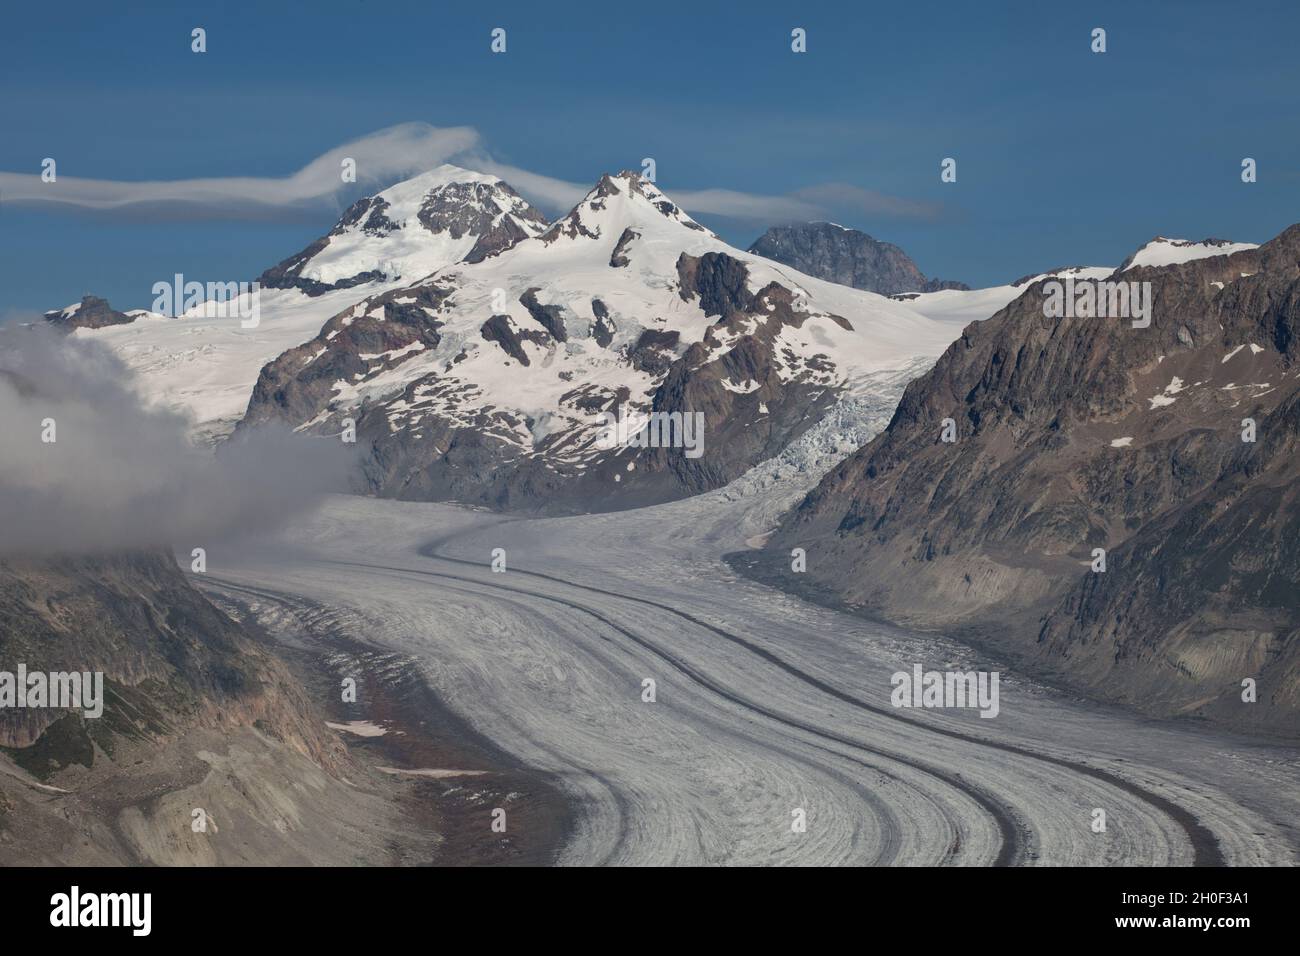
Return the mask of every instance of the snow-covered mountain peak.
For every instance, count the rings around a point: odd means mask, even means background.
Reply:
[[[495,186],[504,185],[504,181],[493,175],[481,173],[450,164],[443,164],[435,168],[402,181],[377,193],[375,198],[383,199],[402,217],[414,216],[426,197],[432,192],[454,184]]]
[[[285,353],[262,370],[243,423],[250,426],[277,419],[305,431],[336,435],[348,417],[371,454],[366,485],[377,493],[464,500],[530,508],[584,509],[662,500],[719,485],[792,442],[841,398],[869,391],[880,374],[940,354],[954,333],[898,302],[817,279],[730,246],[696,222],[656,186],[629,171],[604,176],[567,215],[536,237],[525,238],[492,258],[459,261],[417,281],[367,298],[335,315],[313,340]],[[655,413],[704,422],[709,450],[700,461],[683,446],[608,444],[604,415],[617,417],[635,435]]]
[[[528,235],[540,234],[546,225],[546,219],[500,177],[467,170],[450,164],[443,164],[435,169],[397,184],[375,196],[371,206],[385,204],[383,214],[390,222],[415,225],[433,234],[446,234],[455,240],[469,234],[482,236],[510,219]]]
[[[259,281],[268,288],[295,288],[313,296],[334,290],[371,283],[412,282],[452,263],[483,260],[524,239],[544,232],[548,221],[501,178],[445,164],[355,202],[327,235],[265,273]]]
[[[605,174],[579,203],[565,216],[553,224],[540,238],[548,244],[563,239],[619,239],[629,232],[645,235],[649,232],[671,235],[683,228],[713,236],[710,232],[696,222],[651,182],[633,170],[625,170],[615,174]]]

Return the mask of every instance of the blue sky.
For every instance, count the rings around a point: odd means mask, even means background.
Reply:
[[[10,4],[0,39],[0,172],[39,175],[42,158],[55,157],[60,177],[131,181],[241,176],[284,177],[342,143],[403,122],[472,127],[494,159],[543,175],[583,184],[652,156],[664,191],[727,188],[770,197],[837,183],[897,198],[902,208],[873,211],[829,200],[828,217],[903,246],[927,274],[986,286],[1060,264],[1114,264],[1153,234],[1263,241],[1300,218],[1300,71],[1294,49],[1300,4],[1260,2],[1244,8],[1208,3],[719,3],[397,3],[316,1],[310,4],[134,3],[131,13],[113,13],[103,4]],[[121,308],[148,306],[152,284],[179,271],[199,280],[251,278],[329,229],[350,196],[234,220],[183,208],[146,214],[63,211],[6,201],[0,191],[0,316],[65,305],[90,292]],[[696,214],[731,242],[746,246],[765,226],[757,221]],[[1248,155],[1259,162],[1259,182],[1240,183],[1240,161]],[[508,53],[490,54],[490,30],[507,29]],[[940,183],[940,159],[957,158],[958,182]],[[208,53],[190,53],[190,30],[207,29]],[[790,52],[791,28],[807,29],[808,53]],[[1106,28],[1108,52],[1090,53],[1090,30]]]

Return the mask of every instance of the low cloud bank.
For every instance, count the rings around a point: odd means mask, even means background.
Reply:
[[[145,406],[124,386],[130,373],[106,348],[39,327],[0,327],[0,558],[94,553],[173,546],[185,551],[249,533],[271,531],[314,507],[322,493],[347,490],[355,449],[332,440],[295,435],[286,428],[258,429],[231,440],[216,452],[191,444],[183,416]]]

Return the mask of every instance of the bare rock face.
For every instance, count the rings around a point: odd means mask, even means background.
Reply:
[[[96,329],[111,326],[131,323],[137,316],[133,314],[123,313],[113,309],[106,300],[92,295],[86,295],[79,303],[61,310],[52,310],[44,313],[44,319],[53,326],[65,331],[71,331],[78,328]]]
[[[748,271],[740,261],[724,253],[710,253],[697,257],[682,255],[676,264],[682,300],[698,298],[700,306],[707,315],[723,315],[749,309],[754,298],[747,288]]]
[[[518,330],[508,315],[493,315],[480,329],[483,340],[497,343],[507,355],[525,367],[532,364],[521,343],[528,340],[543,345],[547,340],[547,335],[533,330]]]
[[[77,558],[0,561],[0,670],[103,672],[103,715],[88,717],[80,710],[0,708],[0,865],[352,865],[424,861],[438,840],[423,817],[325,725],[327,698],[337,694],[334,674],[307,664],[302,679],[291,673],[255,624],[236,623],[191,586],[168,553],[145,552]]]
[[[253,389],[248,412],[239,427],[244,428],[272,420],[296,420],[313,416],[328,406],[335,394],[334,383],[367,373],[410,353],[437,346],[439,323],[429,317],[448,292],[436,286],[426,286],[415,296],[396,291],[379,295],[331,319],[313,340],[287,352],[263,368]]]
[[[335,769],[342,757],[342,748],[322,727],[299,685],[277,659],[198,592],[184,578],[169,554],[138,553],[87,558],[0,561],[0,669],[13,672],[19,662],[29,671],[103,672],[105,698],[102,717],[86,718],[82,712],[40,708],[0,709],[0,750],[37,778],[46,778],[76,763],[90,769],[97,760],[111,760],[117,744],[125,740],[163,740],[198,726],[233,728],[255,726],[319,765]]]
[[[816,222],[796,225],[773,227],[751,245],[748,251],[790,266],[808,275],[882,295],[912,292],[930,292],[945,289],[969,289],[964,283],[927,279],[902,249],[895,245],[877,240],[862,232],[827,222]]]
[[[773,563],[795,546],[807,549],[810,582],[852,604],[919,626],[953,628],[1078,686],[1155,714],[1203,714],[1245,727],[1293,731],[1300,726],[1300,347],[1300,226],[1294,226],[1263,246],[1168,266],[1130,268],[1111,279],[1151,283],[1154,305],[1150,327],[1138,328],[1127,318],[1050,318],[1045,315],[1046,282],[1036,282],[995,317],[967,327],[929,373],[909,385],[888,429],[830,473],[787,519],[769,544]],[[1241,700],[1247,679],[1257,688],[1258,703]]]

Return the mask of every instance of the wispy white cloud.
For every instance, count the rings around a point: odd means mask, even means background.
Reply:
[[[676,202],[693,215],[712,215],[745,222],[768,224],[782,222],[815,220],[829,215],[851,213],[872,218],[936,219],[944,212],[941,204],[909,200],[842,183],[829,183],[801,189],[786,195],[766,195],[720,188],[700,189],[679,189],[660,181],[659,186]],[[531,172],[519,167],[495,162],[484,153],[456,158],[477,170],[501,177],[534,203],[554,211],[565,211],[583,198],[591,187],[591,183],[575,183]]]
[[[874,218],[880,217],[918,219],[937,219],[943,212],[944,207],[939,203],[910,200],[843,183],[827,183],[797,190],[793,196],[812,205],[818,206],[825,210],[843,210]]]
[[[0,201],[7,203],[64,205],[96,210],[127,210],[137,207],[179,206],[199,212],[218,212],[235,217],[316,204],[330,200],[346,186],[342,176],[343,159],[355,160],[358,182],[377,183],[434,167],[477,146],[478,132],[468,127],[436,128],[423,123],[408,123],[378,131],[330,150],[289,176],[276,178],[240,177],[128,182],[58,176],[55,182],[43,182],[38,172],[23,174],[0,171]]]
[[[381,130],[328,151],[286,178],[241,177],[131,182],[58,177],[55,183],[42,182],[39,173],[0,173],[0,201],[31,205],[55,205],[109,212],[170,211],[172,215],[217,216],[229,218],[257,217],[329,204],[348,187],[341,175],[343,159],[355,160],[358,183],[384,185],[449,161],[503,178],[540,207],[557,213],[568,209],[585,195],[592,184],[566,181],[493,160],[475,129],[468,127],[439,128],[423,123],[408,123]],[[872,217],[935,219],[941,213],[941,206],[890,196],[843,183],[829,183],[801,189],[787,195],[765,195],[721,188],[679,189],[660,184],[689,213],[760,224],[815,219],[850,213]]]

